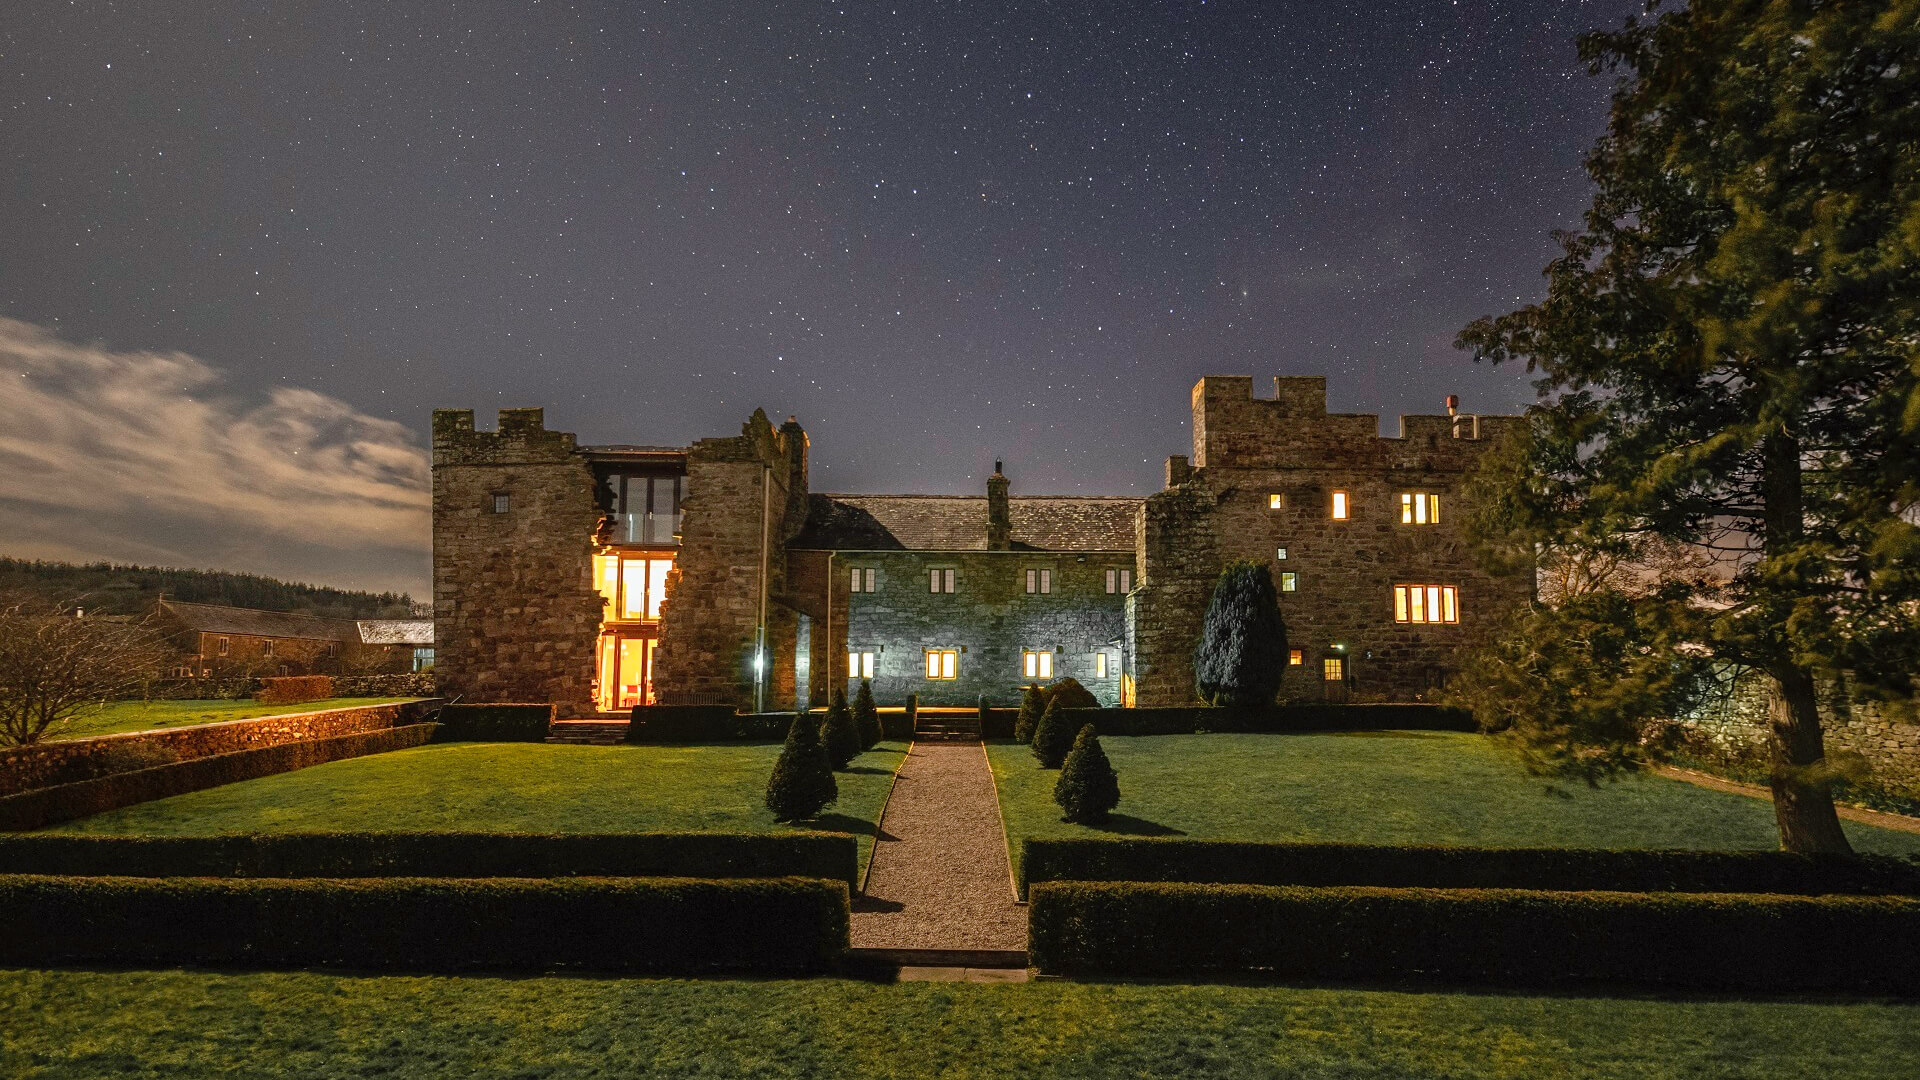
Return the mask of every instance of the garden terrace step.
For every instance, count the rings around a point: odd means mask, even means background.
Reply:
[[[962,718],[922,717],[917,721],[915,738],[926,740],[979,741],[983,730],[977,717]]]
[[[618,720],[564,720],[552,722],[545,742],[552,744],[595,745],[619,745],[625,741],[630,725],[630,721]]]

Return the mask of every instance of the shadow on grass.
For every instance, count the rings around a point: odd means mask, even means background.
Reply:
[[[835,832],[889,839],[881,836],[875,823],[864,819],[845,814],[836,813],[820,814],[804,827],[820,831]]]
[[[1183,836],[1188,835],[1182,830],[1129,815],[1121,814],[1111,814],[1105,823],[1087,826],[1097,831],[1127,835],[1150,836]]]
[[[891,775],[895,770],[891,768],[860,766],[852,767],[836,771],[844,774],[865,775]]]

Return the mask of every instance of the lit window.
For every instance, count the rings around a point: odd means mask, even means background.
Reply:
[[[1401,508],[1401,522],[1407,524],[1433,524],[1438,522],[1439,512],[1438,495],[1429,493],[1403,493],[1399,495]]]
[[[872,593],[877,591],[877,570],[873,568],[853,568],[851,572],[851,591]]]
[[[1270,510],[1275,510],[1284,509],[1286,505],[1286,499],[1284,493],[1270,493],[1268,497],[1268,505]]]
[[[1395,585],[1394,590],[1394,616],[1397,623],[1429,624],[1458,623],[1457,588],[1450,585]]]
[[[274,656],[274,642],[270,639],[262,642],[262,652],[263,656],[270,657]]]
[[[1297,574],[1293,572],[1282,572],[1280,575],[1280,592],[1293,592],[1297,591]]]
[[[1295,650],[1290,650],[1288,662],[1290,666],[1303,666],[1303,650]]]
[[[1046,679],[1053,677],[1053,653],[1046,651],[1023,651],[1023,677]]]
[[[1323,659],[1323,680],[1329,682],[1337,682],[1344,680],[1344,658],[1338,657],[1328,657]]]
[[[1127,593],[1131,591],[1131,578],[1132,574],[1131,569],[1122,569],[1120,572],[1120,593]]]
[[[1110,594],[1124,594],[1131,591],[1131,569],[1113,569],[1106,570],[1106,592]]]
[[[926,650],[926,677],[931,680],[954,680],[957,676],[957,650]]]
[[[223,656],[229,655],[231,642],[229,638],[225,637],[221,637],[217,639],[217,649],[218,655]]]
[[[875,666],[875,654],[870,651],[864,651],[856,652],[850,651],[848,655],[848,678],[870,679],[874,676]]]
[[[1347,520],[1349,516],[1349,497],[1347,492],[1342,490],[1332,491],[1331,500],[1331,517],[1335,520]]]
[[[666,593],[666,578],[674,563],[671,558],[631,558],[608,554],[594,556],[594,583],[608,606],[608,618],[617,621],[658,620]]]
[[[1096,652],[1094,656],[1094,677],[1103,679],[1108,677],[1108,655],[1104,652]]]
[[[1028,569],[1025,573],[1025,591],[1030,594],[1051,594],[1051,569]]]
[[[504,514],[510,511],[510,496],[505,493],[496,493],[491,496],[491,504],[492,512],[496,514]]]
[[[1288,549],[1284,547],[1276,548],[1276,561],[1286,561],[1288,558]]]
[[[956,581],[956,570],[951,568],[944,569],[931,569],[929,579],[931,593],[955,593]]]

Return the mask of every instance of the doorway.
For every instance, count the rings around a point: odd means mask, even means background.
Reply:
[[[653,664],[658,641],[651,633],[613,632],[600,635],[597,648],[598,708],[603,712],[616,712],[642,705],[653,705],[656,700],[653,681]]]

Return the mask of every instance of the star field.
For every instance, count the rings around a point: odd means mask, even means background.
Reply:
[[[1473,366],[1450,342],[1466,321],[1535,299],[1555,229],[1575,225],[1588,197],[1579,157],[1601,129],[1608,86],[1577,65],[1572,37],[1637,11],[1639,2],[1232,3],[680,2],[59,4],[26,0],[0,26],[0,141],[11,181],[0,189],[0,314],[122,349],[183,350],[225,372],[231,395],[308,387],[424,433],[430,408],[547,405],[550,422],[593,442],[679,443],[733,431],[752,408],[798,415],[812,433],[818,490],[974,491],[998,455],[1023,493],[1138,493],[1158,487],[1159,461],[1187,449],[1187,389],[1201,373],[1327,374],[1336,410],[1434,412],[1450,391],[1479,411],[1513,410],[1531,398],[1521,375]]]

